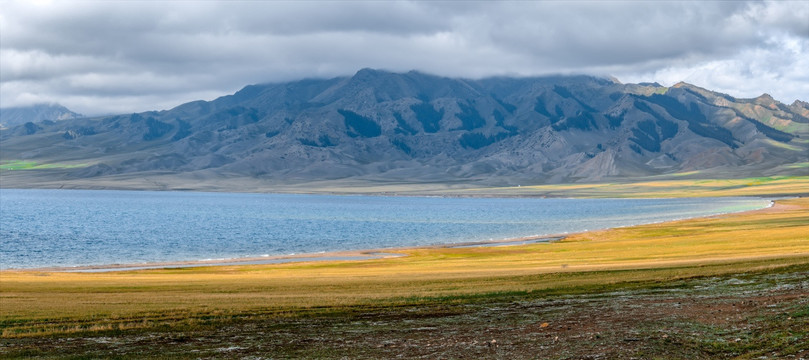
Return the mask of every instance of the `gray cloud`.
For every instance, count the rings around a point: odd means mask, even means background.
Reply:
[[[44,101],[58,102],[85,114],[129,112],[169,108],[190,100],[207,99],[230,93],[247,84],[346,75],[366,66],[404,72],[413,69],[447,76],[480,77],[498,75],[537,75],[561,73],[585,73],[616,76],[625,81],[657,81],[670,84],[682,80],[742,97],[754,97],[765,91],[785,102],[809,97],[807,66],[809,44],[809,4],[805,2],[616,2],[416,2],[408,1],[386,2],[193,2],[38,1],[5,2],[0,15],[0,107]]]

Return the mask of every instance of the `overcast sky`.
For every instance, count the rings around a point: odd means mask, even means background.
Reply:
[[[754,97],[766,92],[787,104],[796,99],[809,100],[809,1],[738,2],[588,1],[493,2],[331,1],[291,2],[269,1],[220,2],[210,1],[100,1],[28,0],[0,2],[0,108],[54,101],[86,115],[168,109],[185,102],[230,94],[248,84],[350,75],[365,67],[404,72],[414,70],[445,76],[475,78],[497,75],[593,74],[614,76],[623,82],[656,81],[666,86],[683,81],[738,97]]]

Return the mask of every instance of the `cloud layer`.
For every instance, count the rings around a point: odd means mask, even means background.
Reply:
[[[498,75],[533,75],[578,73],[612,75],[626,82],[657,81],[667,86],[681,80],[739,97],[756,97],[765,91],[781,101],[809,100],[809,3],[800,1],[754,2],[409,2],[211,2],[37,1],[4,2],[0,15],[0,107],[55,101],[84,114],[121,113],[169,108],[190,100],[211,99],[232,92],[247,84],[348,75],[364,67],[401,71],[417,70],[440,75],[477,78]]]

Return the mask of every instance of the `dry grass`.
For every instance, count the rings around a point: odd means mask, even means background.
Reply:
[[[490,195],[503,196],[552,196],[575,197],[618,197],[622,198],[677,197],[717,197],[740,196],[805,196],[809,191],[809,176],[775,176],[738,179],[696,179],[668,180],[646,180],[628,183],[563,184],[492,188],[484,188],[457,190],[453,193],[462,194]],[[697,173],[687,173],[683,176],[695,176]]]
[[[206,321],[267,316],[290,316],[344,306],[390,306],[418,303],[424,299],[445,297],[449,302],[465,296],[484,296],[491,293],[521,291],[573,291],[578,287],[595,287],[630,281],[662,281],[687,277],[712,275],[797,264],[809,263],[809,199],[780,200],[775,208],[738,214],[577,234],[557,243],[480,248],[401,249],[408,257],[359,261],[345,261],[173,269],[99,273],[0,272],[0,325],[3,337],[10,337],[117,329],[147,328],[157,326],[189,326]]]

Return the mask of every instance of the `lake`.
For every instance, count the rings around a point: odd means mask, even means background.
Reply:
[[[226,259],[366,249],[429,245],[509,239],[650,223],[763,208],[770,204],[770,200],[749,198],[651,199],[568,199],[403,197],[130,191],[0,189],[0,269],[76,266]]]

